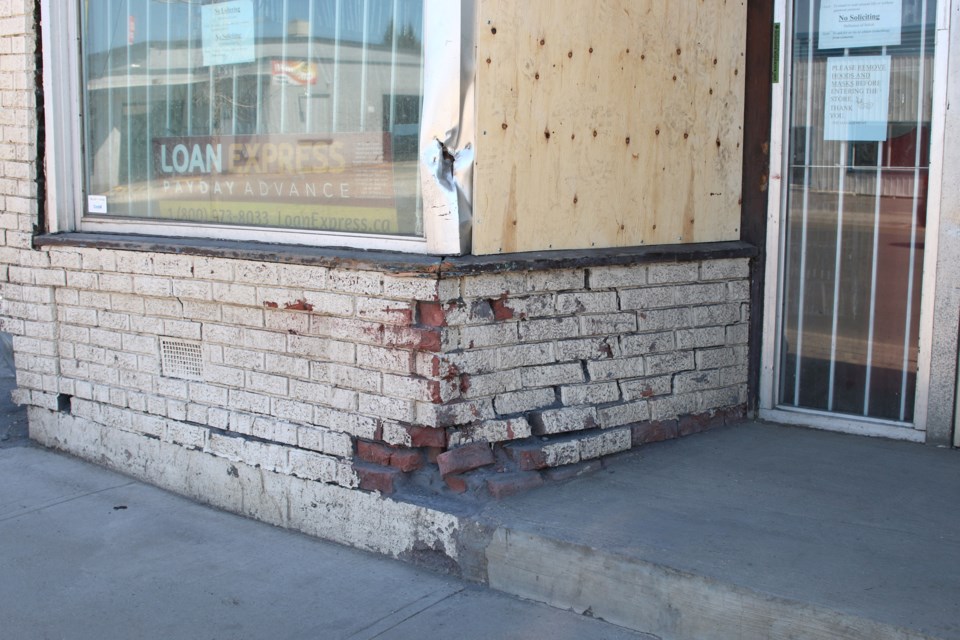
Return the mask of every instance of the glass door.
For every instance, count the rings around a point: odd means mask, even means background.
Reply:
[[[926,217],[936,13],[936,0],[792,0],[790,19],[789,74],[785,110],[780,269],[780,319],[777,333],[775,406],[780,409],[797,409],[909,426],[912,422],[917,375],[919,317]]]

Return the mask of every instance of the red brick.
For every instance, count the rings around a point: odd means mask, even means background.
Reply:
[[[467,481],[465,477],[458,475],[451,475],[444,478],[446,485],[455,493],[461,494],[466,492],[468,488]]]
[[[543,484],[543,479],[539,473],[535,472],[517,472],[515,473],[509,473],[499,474],[487,480],[487,489],[495,499],[499,499],[525,491],[539,486]]]
[[[367,442],[360,440],[357,446],[357,456],[364,461],[379,465],[388,466],[394,450],[383,444]]]
[[[712,415],[705,413],[700,414],[683,416],[679,419],[679,435],[682,437],[702,432],[723,424],[723,418],[721,415],[717,421]]]
[[[360,482],[360,489],[370,491],[377,491],[384,494],[390,494],[394,493],[396,486],[396,482],[402,477],[402,473],[398,469],[363,463],[354,463],[353,467],[359,478]]]
[[[447,448],[447,434],[445,429],[439,429],[427,427],[415,426],[408,426],[407,430],[411,437],[411,444],[415,447],[430,447]]]
[[[390,458],[390,466],[398,469],[403,472],[409,472],[417,470],[424,466],[424,455],[419,451],[411,449],[402,449],[394,452]]]
[[[437,456],[437,462],[442,476],[462,473],[482,467],[492,465],[495,461],[493,453],[489,445],[485,443],[480,442],[469,444],[446,452]]]
[[[542,469],[547,467],[546,456],[541,445],[537,443],[531,444],[523,444],[509,445],[504,448],[511,460],[517,463],[521,470],[528,471]]]
[[[443,327],[447,325],[447,321],[444,309],[441,304],[434,302],[417,302],[417,308],[419,323],[422,325],[432,327]]]
[[[506,296],[501,297],[501,298],[491,301],[492,311],[493,309],[494,318],[499,321],[504,321],[514,319],[514,310],[507,306],[506,302],[507,300]]]
[[[659,421],[639,424],[632,427],[632,446],[635,447],[643,445],[678,438],[678,422],[675,420],[659,422]]]
[[[426,447],[425,450],[427,458],[428,463],[433,464],[437,464],[437,460],[439,456],[446,451],[446,447]]]

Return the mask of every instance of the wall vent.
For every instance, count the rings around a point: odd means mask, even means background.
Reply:
[[[183,378],[193,380],[203,380],[203,366],[201,345],[198,343],[160,337],[162,375],[168,377]]]

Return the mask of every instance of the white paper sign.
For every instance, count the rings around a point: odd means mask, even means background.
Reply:
[[[852,48],[882,46],[898,46],[901,42],[902,12],[902,0],[822,0],[819,25],[819,49]]]
[[[88,195],[88,213],[93,214],[108,214],[108,209],[107,200],[106,196],[100,195]]]
[[[253,5],[253,0],[231,0],[229,1],[201,6],[203,65],[208,66],[232,64],[255,61],[255,27]]]
[[[858,57],[834,57],[828,59],[826,82],[824,140],[863,141],[883,141],[887,140],[891,67],[891,56],[862,56]]]

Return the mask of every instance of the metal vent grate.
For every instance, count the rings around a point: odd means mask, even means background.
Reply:
[[[163,376],[199,380],[203,378],[203,370],[202,353],[200,344],[167,338],[160,338],[162,372]]]

